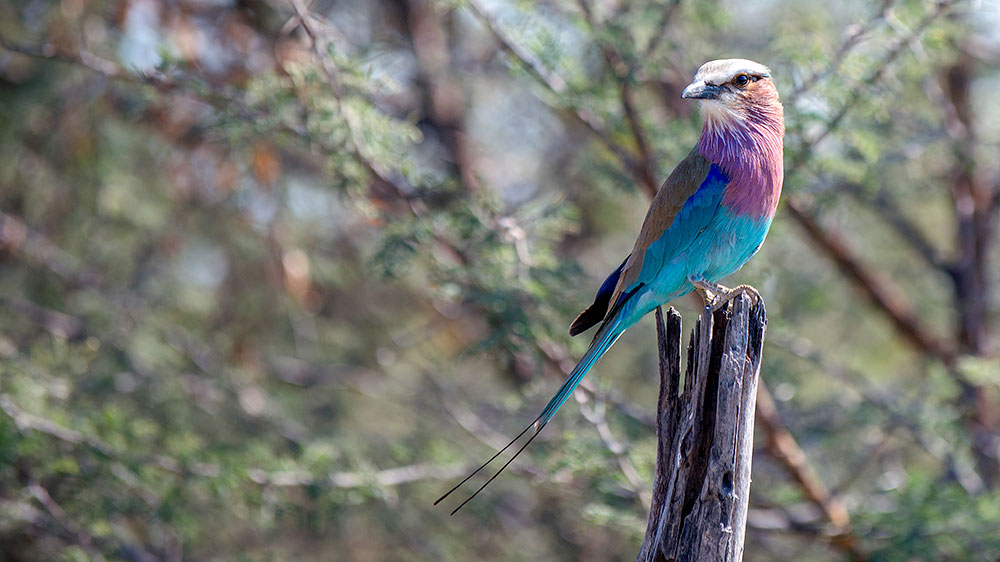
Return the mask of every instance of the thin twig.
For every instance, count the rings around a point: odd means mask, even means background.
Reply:
[[[659,186],[656,180],[652,153],[644,130],[636,110],[632,89],[632,71],[633,65],[628,64],[618,50],[612,45],[606,42],[602,42],[600,47],[607,67],[615,78],[618,85],[619,98],[626,122],[631,132],[639,154],[637,165],[638,179],[642,187],[650,197],[654,196]],[[592,34],[596,34],[596,25],[587,0],[577,0]]]
[[[60,248],[41,233],[29,227],[20,218],[0,211],[0,249],[9,252],[18,252],[62,279],[74,285],[90,287],[99,283],[102,277],[98,272],[86,269],[76,257]]]
[[[650,509],[649,501],[644,491],[644,486],[636,468],[626,453],[628,448],[614,436],[607,421],[606,410],[606,403],[599,399],[589,400],[581,393],[575,393],[576,398],[581,407],[581,412],[586,420],[595,426],[602,441],[615,458],[620,470],[628,484],[628,488],[635,498],[641,513],[646,514]]]
[[[372,472],[332,472],[327,475],[319,477],[307,470],[269,471],[257,469],[249,469],[247,473],[250,480],[259,485],[275,487],[293,487],[314,486],[334,488],[357,488],[366,486],[391,487],[422,480],[444,480],[456,478],[468,472],[469,468],[467,464],[442,465],[422,463],[403,466]]]
[[[653,34],[640,56],[631,61],[632,65],[631,69],[632,73],[638,70],[634,67],[643,63],[642,62],[650,60],[656,53],[656,51],[664,38],[668,35],[667,28],[681,4],[681,0],[670,0],[668,5],[661,10],[661,19],[654,28]]]
[[[823,130],[806,141],[798,150],[789,167],[793,170],[798,170],[812,155],[812,149],[827,136],[839,127],[841,122],[866,95],[870,93],[870,88],[879,81],[891,65],[933,22],[946,13],[948,8],[958,0],[938,0],[931,11],[912,29],[910,33],[901,37],[889,48],[888,52],[877,67],[851,90],[846,101],[827,121]]]
[[[49,514],[68,534],[74,538],[74,542],[84,551],[91,560],[98,562],[106,562],[106,559],[94,543],[93,537],[83,528],[72,522],[66,513],[45,488],[32,479],[27,487],[33,496]]]
[[[204,478],[220,478],[224,473],[223,467],[213,463],[184,463],[166,455],[137,455],[118,450],[100,439],[90,436],[47,419],[23,411],[9,396],[0,395],[0,411],[12,420],[20,431],[34,431],[73,445],[83,446],[104,457],[132,465],[137,464],[154,467],[179,476],[194,476]],[[425,479],[449,479],[465,473],[469,467],[463,464],[441,465],[423,463],[370,472],[340,471],[318,476],[311,472],[303,470],[283,471],[269,471],[257,468],[246,469],[249,480],[258,484],[284,487],[291,486],[315,486],[337,488],[355,488],[369,485],[394,486]]]
[[[155,88],[163,92],[178,92],[204,103],[218,110],[233,112],[248,122],[259,122],[264,115],[251,109],[231,91],[214,85],[211,81],[200,80],[181,70],[173,70],[167,73],[156,70],[146,70],[140,73],[132,72],[109,60],[101,58],[87,50],[82,48],[75,52],[57,49],[49,43],[35,45],[10,42],[0,35],[0,48],[35,58],[73,65],[91,71],[97,75],[110,80]],[[275,129],[302,138],[309,138],[305,130],[283,122],[276,125]]]
[[[14,42],[0,36],[0,47],[6,50],[28,56],[53,60],[80,65],[107,77],[132,81],[139,81],[167,89],[171,89],[177,85],[175,80],[156,70],[152,70],[138,74],[126,71],[119,64],[98,56],[87,50],[82,48],[74,52],[63,50],[50,43],[36,44],[30,44]]]
[[[476,0],[468,0],[465,5],[484,26],[503,51],[527,71],[535,80],[558,98],[563,96],[568,88],[567,84],[557,73],[548,71],[535,58],[507,36]],[[610,137],[601,124],[591,112],[573,107],[559,107],[549,104],[552,108],[567,115],[593,135],[615,156],[626,170],[635,175],[639,172],[638,164],[633,156]]]
[[[849,513],[840,498],[831,494],[810,465],[807,457],[779,417],[774,401],[764,382],[760,381],[758,389],[756,418],[761,424],[766,440],[766,447],[772,457],[780,463],[793,478],[807,499],[819,508],[833,528],[833,533],[830,537],[830,542],[847,553],[854,560],[860,561],[868,559],[868,555],[861,549],[858,539],[851,529]]]
[[[839,45],[830,60],[831,61],[825,68],[815,70],[794,89],[788,99],[793,103],[802,95],[810,90],[828,77],[837,72],[847,59],[850,51],[860,45],[866,36],[885,20],[886,13],[890,10],[896,0],[883,0],[876,14],[866,19],[864,24],[856,27],[854,31]]]
[[[423,212],[419,202],[408,196],[408,190],[388,177],[390,176],[381,170],[368,158],[361,151],[362,142],[358,136],[361,127],[353,113],[347,109],[343,101],[343,90],[339,76],[339,71],[331,56],[323,50],[327,43],[316,28],[315,23],[319,19],[302,6],[301,0],[289,0],[300,25],[308,38],[312,49],[323,70],[337,105],[340,115],[344,118],[348,131],[348,146],[351,157],[366,170],[371,177],[392,190],[402,201],[409,201],[414,214],[422,216]]]
[[[956,453],[949,440],[934,432],[913,419],[913,407],[907,404],[902,404],[893,396],[888,393],[865,387],[861,381],[869,381],[873,378],[865,373],[855,371],[826,357],[813,343],[803,338],[786,337],[777,332],[769,340],[770,344],[814,365],[830,376],[851,388],[867,401],[888,417],[888,425],[901,427],[907,430],[916,444],[944,465],[947,477],[960,485],[971,495],[983,490],[983,482],[973,470],[961,468]],[[848,483],[842,482],[832,489],[844,489]]]

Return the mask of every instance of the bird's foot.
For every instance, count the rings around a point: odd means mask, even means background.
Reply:
[[[739,295],[746,294],[751,298],[754,304],[758,304],[762,302],[762,298],[756,289],[749,285],[740,285],[731,289],[720,284],[709,282],[701,278],[689,277],[688,280],[694,287],[695,291],[700,295],[705,303],[705,308],[710,308],[713,313],[724,308],[731,301]]]
[[[699,277],[688,277],[688,281],[694,286],[694,290],[701,296],[706,307],[711,307],[720,297],[730,289],[718,284],[709,282]]]
[[[724,292],[716,296],[716,300],[710,305],[713,312],[723,309],[735,298],[744,294],[750,297],[753,305],[758,305],[762,303],[762,298],[757,290],[753,287],[749,285],[743,284],[731,289],[727,289],[723,287]]]

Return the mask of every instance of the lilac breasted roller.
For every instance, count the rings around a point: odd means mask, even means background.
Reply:
[[[713,309],[719,309],[736,295],[753,289],[744,285],[729,290],[717,282],[741,268],[761,247],[777,208],[783,180],[783,110],[768,67],[743,58],[709,61],[697,71],[694,81],[684,89],[681,97],[700,100],[704,123],[699,143],[676,167],[657,192],[646,215],[631,253],[600,287],[593,303],[572,322],[569,333],[573,336],[600,325],[589,348],[538,417],[504,448],[434,503],[440,502],[529,432],[529,438],[493,476],[452,512],[453,514],[500,474],[540,432],[594,365],[627,329],[651,310],[696,290]]]

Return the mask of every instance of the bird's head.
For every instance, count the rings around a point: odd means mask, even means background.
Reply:
[[[782,118],[782,108],[769,69],[765,66],[756,62],[744,59],[723,59],[707,62],[699,68],[692,83],[685,88],[682,94],[683,98],[700,100],[707,125],[716,126],[748,125],[752,122],[773,121],[780,125]]]

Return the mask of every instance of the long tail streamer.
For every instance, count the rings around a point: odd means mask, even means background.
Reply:
[[[568,398],[597,361],[602,357],[624,331],[621,327],[620,315],[616,315],[616,319],[605,323],[598,332],[587,351],[556,393],[550,400],[538,417],[505,446],[456,485],[435,501],[434,505],[438,504],[479,473],[510,448],[528,432],[532,432],[527,441],[501,466],[499,470],[477,489],[474,493],[451,512],[452,516],[473,499],[492,482],[518,457],[537,436]]]

